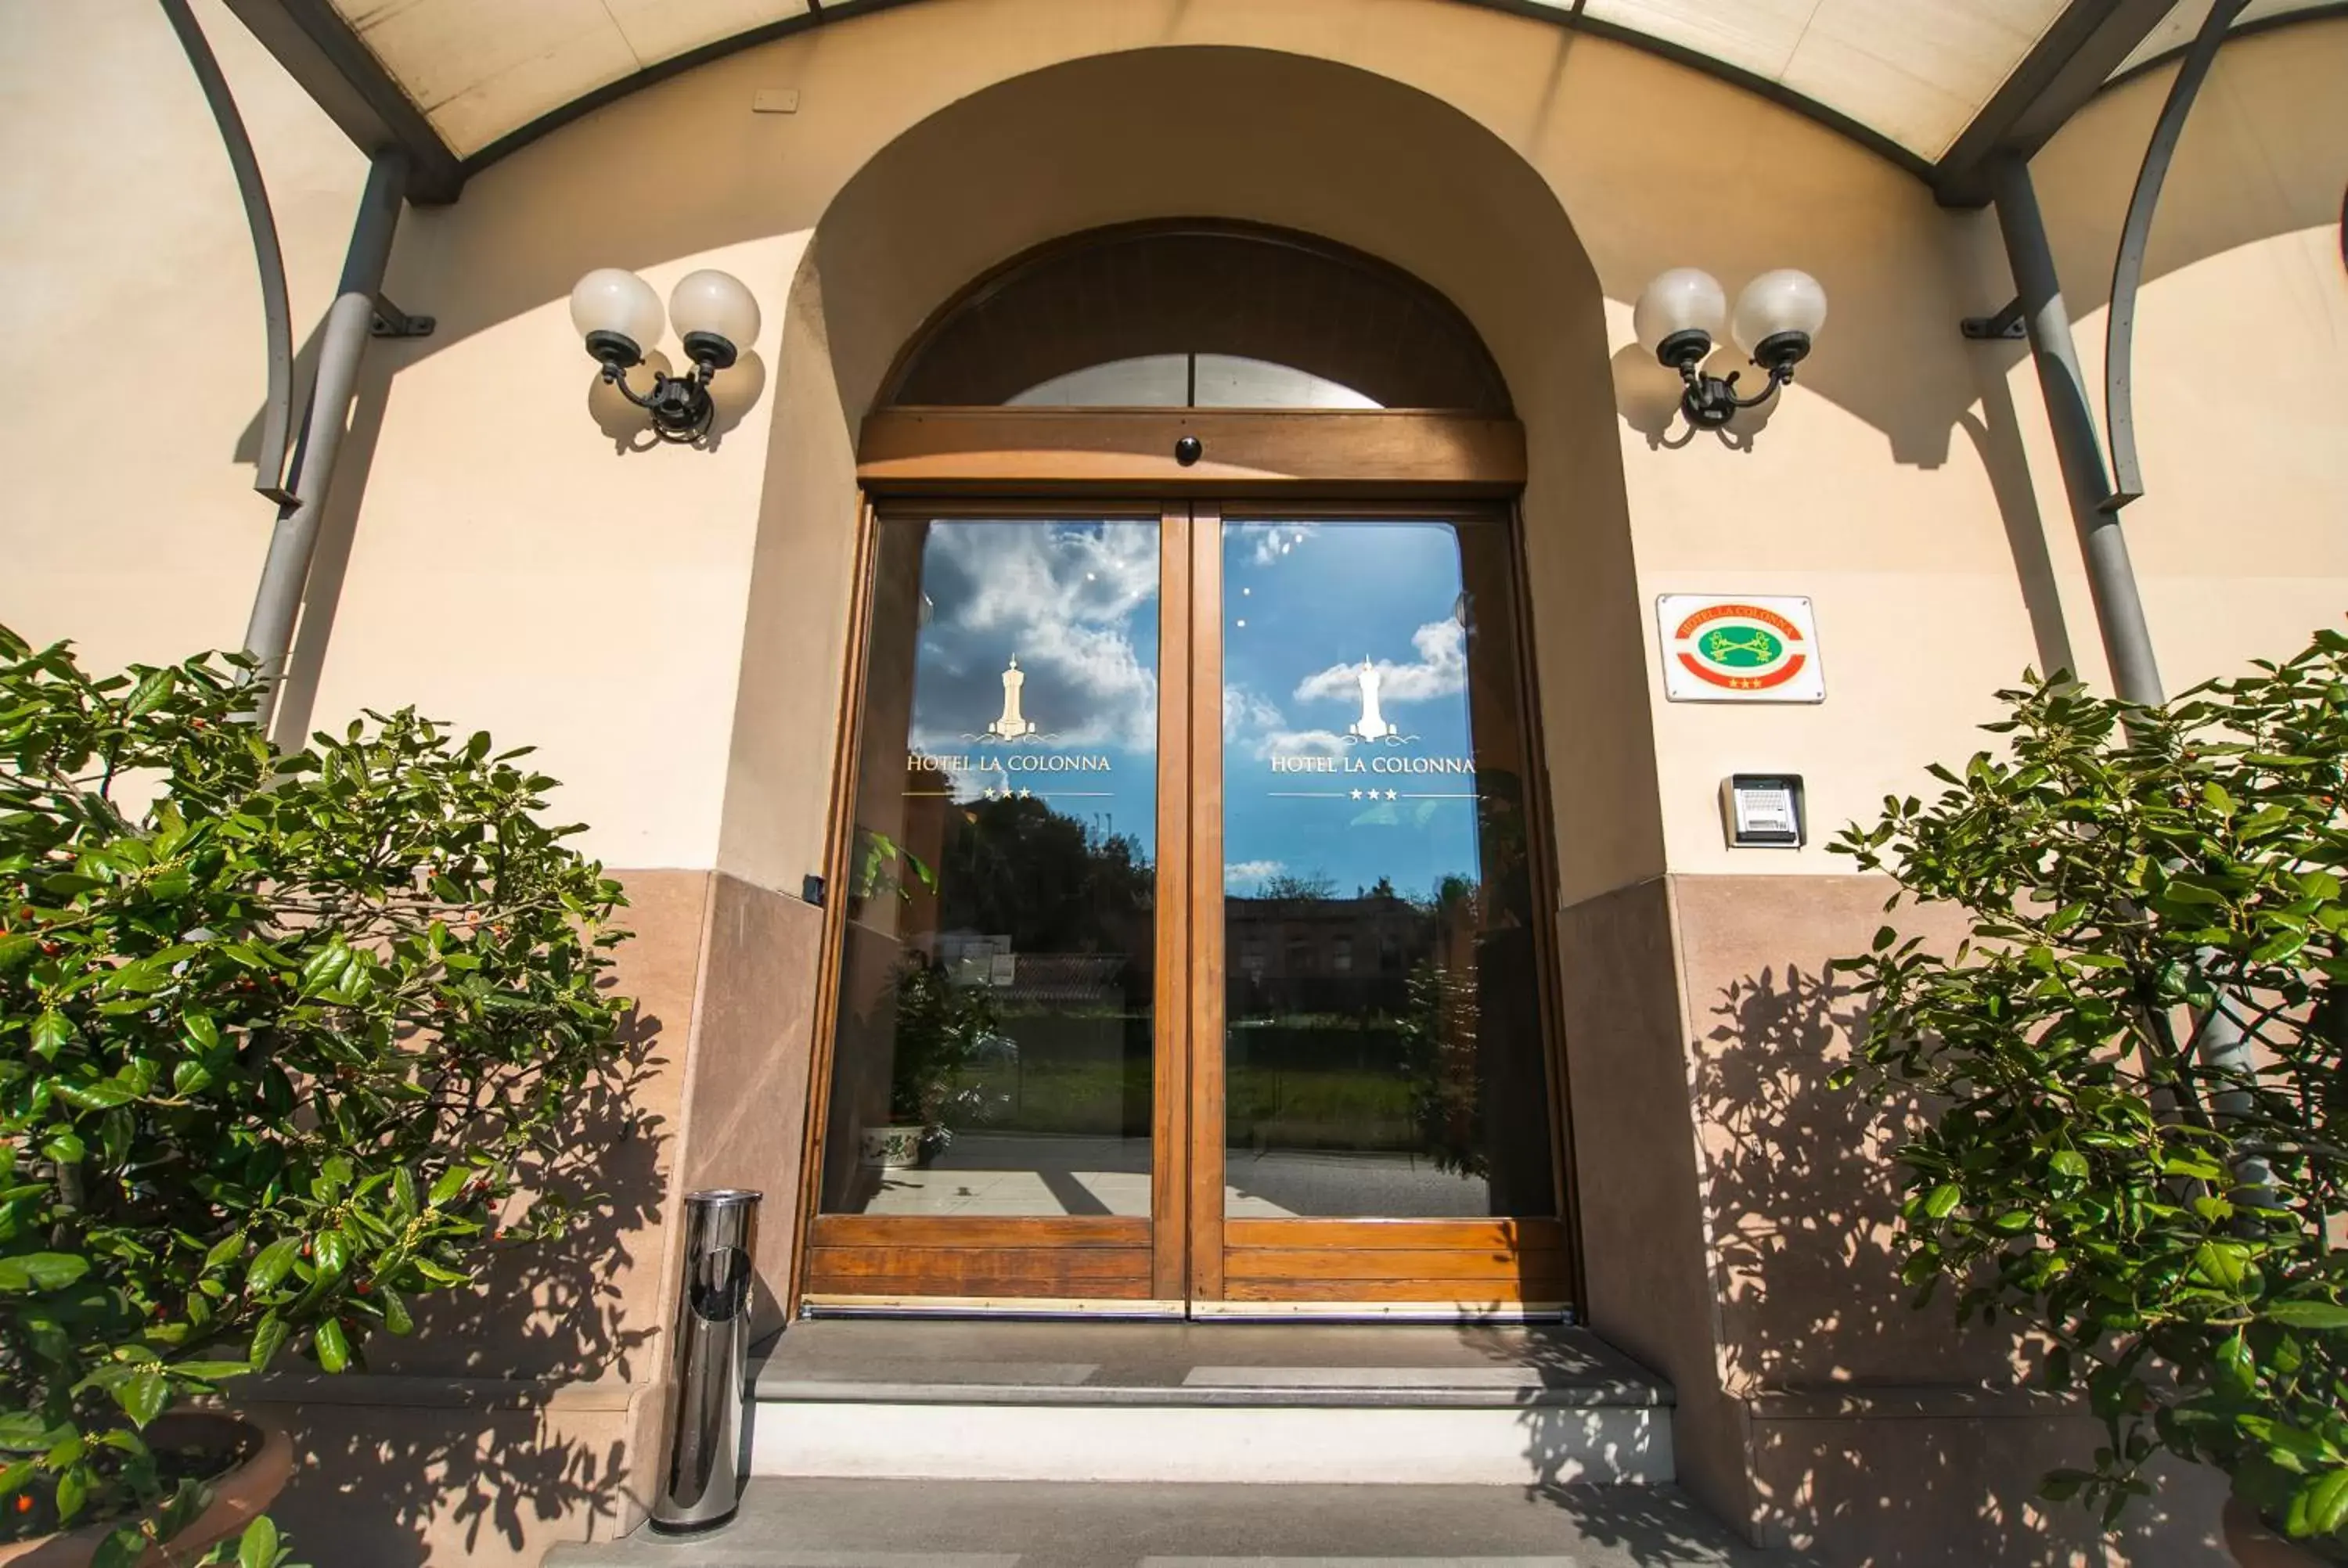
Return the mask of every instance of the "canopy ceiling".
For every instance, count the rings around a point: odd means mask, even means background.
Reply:
[[[1939,162],[2070,13],[2075,25],[2081,0],[1469,0],[1623,38],[1763,90],[1879,146],[1920,169]],[[899,0],[330,0],[326,2],[451,152],[467,161],[518,134],[698,56],[804,26],[846,18]],[[2186,43],[2211,0],[2181,0],[2111,72],[2116,75]],[[2327,7],[2327,0],[2252,0],[2242,25]]]

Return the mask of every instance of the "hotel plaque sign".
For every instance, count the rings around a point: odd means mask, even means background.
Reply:
[[[1666,594],[1657,600],[1658,630],[1667,699],[1675,702],[1817,703],[1825,700],[1823,674],[1811,600],[1802,597]]]

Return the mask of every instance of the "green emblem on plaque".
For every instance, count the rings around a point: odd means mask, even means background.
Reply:
[[[1699,646],[1704,658],[1715,664],[1729,668],[1752,669],[1774,664],[1785,654],[1785,643],[1770,630],[1750,624],[1715,630],[1704,636]]]

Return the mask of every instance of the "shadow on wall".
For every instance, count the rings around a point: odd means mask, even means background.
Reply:
[[[736,146],[738,106],[780,66],[817,81],[830,70],[850,70],[868,39],[877,66],[905,27],[943,28],[952,8],[918,7],[838,23],[814,36],[747,48],[620,99],[482,171],[455,206],[411,212],[390,287],[398,297],[427,300],[440,324],[433,338],[398,346],[402,364],[430,357],[515,317],[561,301],[579,274],[598,264],[638,269],[749,241],[811,230],[869,153],[969,90],[952,76],[926,87],[919,73],[856,82],[855,101],[873,123],[840,132],[855,143],[695,179],[680,179],[674,151]],[[1714,113],[1653,114],[1663,103],[1742,117],[1756,112],[1751,95],[1632,48],[1530,23],[1524,36],[1552,56],[1550,71],[1523,74],[1519,94],[1474,103],[1488,130],[1513,141],[1572,145],[1582,169],[1668,191],[1678,211],[1712,199],[1749,208],[1750,161],[1722,158]],[[2098,309],[2118,219],[2167,77],[2157,71],[2096,99],[2080,129],[2055,143],[2048,209],[2067,222],[2075,205],[2093,210],[2077,240],[2060,234],[2075,313]],[[2154,280],[2208,256],[2338,216],[2338,179],[2298,182],[2278,200],[2250,200],[2225,142],[2188,138],[2167,199],[2148,273]],[[1899,391],[1920,351],[1958,366],[1963,359],[1943,353],[1955,323],[1914,311],[1911,292],[1877,288],[1828,268],[1820,274],[1836,303],[1835,339],[1854,346],[1805,367],[1804,382],[1863,420],[1903,423]],[[2336,160],[2348,105],[2336,94],[2289,90],[2273,80],[2326,57],[2321,21],[2230,45],[2209,95],[2253,103],[2280,96],[2296,149]],[[1707,235],[1707,262],[1731,282],[1787,260],[1781,252],[1820,222],[1835,228],[1852,190],[1829,179],[1776,194],[1773,208]],[[1616,220],[1603,257],[1609,296],[1627,302],[1656,271],[1686,259],[1684,224],[1630,232]],[[1769,106],[1756,133],[1797,154],[1890,169],[1823,128]],[[1888,430],[1905,460],[1936,464],[1952,422],[1972,400],[1972,378],[1959,370],[1934,405],[1941,425]],[[1155,39],[1130,29],[1096,64],[1217,40],[1180,6],[1169,8]],[[1071,33],[1038,27],[1034,57],[1006,61],[1002,80],[1062,63]],[[1860,267],[1872,230],[1838,251]],[[752,278],[762,298],[779,300],[784,280]],[[997,51],[1010,28],[981,24]],[[973,194],[1003,206],[1000,180]]]
[[[660,1017],[632,1014],[624,1026],[624,1055],[558,1135],[560,1153],[530,1176],[530,1191],[561,1194],[577,1205],[582,1223],[560,1240],[496,1255],[478,1289],[417,1300],[412,1337],[373,1337],[362,1372],[272,1378],[270,1413],[290,1427],[302,1464],[273,1513],[304,1560],[342,1568],[418,1568],[427,1562],[522,1553],[558,1522],[572,1540],[591,1519],[599,1538],[635,1517],[621,1492],[631,1411],[627,1384],[652,1382],[655,1334],[625,1326],[617,1271],[657,1269],[658,1257],[637,1258],[631,1238],[657,1237],[665,1134],[660,1118],[639,1108],[645,1086],[663,1070]],[[364,1374],[398,1373],[397,1406],[367,1403],[383,1387]]]
[[[1893,1246],[1900,1189],[1896,1146],[1921,1108],[1917,1102],[1882,1105],[1825,1081],[1865,1022],[1863,1009],[1827,974],[1789,964],[1735,978],[1715,993],[1711,1029],[1690,1045],[1725,1331],[1720,1365],[1727,1389],[1751,1410],[1754,1483],[1765,1529],[1826,1544],[1829,1562],[1942,1565],[1971,1538],[1982,1562],[2064,1568],[2081,1560],[2171,1564],[2227,1561],[2205,1538],[2218,1508],[2208,1474],[2174,1478],[2106,1543],[2088,1508],[2037,1501],[2036,1480],[2054,1466],[2085,1464],[2103,1440],[2100,1425],[2034,1385],[2037,1351],[2009,1326],[1958,1327],[1946,1286],[1921,1310],[1900,1278]]]
[[[1520,1388],[1516,1396],[1524,1439],[1525,1496],[1564,1513],[1581,1537],[1593,1544],[1621,1549],[1640,1564],[1771,1565],[1775,1568],[1805,1568],[1783,1555],[1747,1548],[1724,1522],[1704,1510],[1676,1485],[1592,1482],[1583,1466],[1591,1460],[1601,1424],[1591,1408],[1542,1403],[1542,1389],[1585,1385],[1607,1370],[1570,1339],[1497,1333],[1483,1320],[1466,1320],[1456,1329],[1463,1341],[1500,1365],[1536,1371],[1540,1388]],[[1636,1452],[1618,1447],[1597,1456],[1634,1475],[1669,1453],[1655,1450],[1669,1409],[1635,1408],[1652,1421]]]
[[[1639,1485],[1584,1486],[1543,1483],[1529,1489],[1530,1495],[1564,1513],[1583,1540],[1628,1553],[1625,1560],[1650,1568],[1684,1564],[1736,1568],[1807,1568],[1804,1563],[1740,1546],[1723,1528],[1709,1524],[1677,1489]]]

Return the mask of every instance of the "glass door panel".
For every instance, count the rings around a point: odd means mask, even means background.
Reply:
[[[1158,924],[1160,530],[1158,519],[884,518],[878,533],[822,1176],[820,1214],[1043,1220],[1151,1216]],[[1086,1295],[1077,1274],[1067,1289],[1013,1293]]]
[[[1571,1299],[1544,1013],[1539,825],[1509,524],[1498,516],[1227,522],[1206,502],[1141,518],[891,513],[875,523],[856,708],[853,794],[832,913],[836,958],[821,1169],[802,1288],[815,1306],[1084,1310],[1101,1300],[1148,1312],[1551,1309]]]
[[[1506,524],[1463,518],[1423,521],[1227,522],[1222,531],[1223,1211],[1231,1223],[1307,1218],[1446,1219],[1555,1216],[1559,1194],[1542,1020],[1528,738]]]

